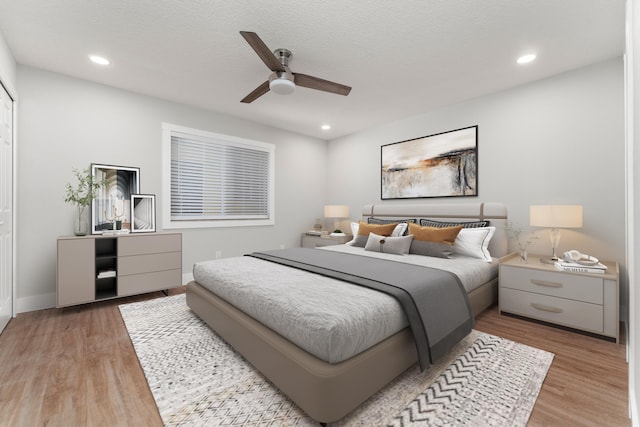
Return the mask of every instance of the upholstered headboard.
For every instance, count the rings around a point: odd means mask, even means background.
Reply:
[[[464,222],[476,220],[490,220],[490,226],[496,226],[495,233],[489,245],[489,250],[492,257],[499,258],[508,254],[508,247],[507,224],[508,219],[506,206],[500,203],[488,202],[474,202],[470,203],[430,204],[396,204],[390,203],[370,205],[365,205],[361,214],[364,221],[371,217],[382,219],[415,219],[419,222],[421,218],[445,221],[457,221]]]

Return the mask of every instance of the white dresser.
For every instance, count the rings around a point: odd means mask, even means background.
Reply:
[[[57,238],[57,307],[63,307],[137,294],[150,292],[182,286],[182,233],[143,233],[112,236],[95,235],[79,237],[71,236]]]
[[[619,342],[619,270],[617,262],[600,261],[607,266],[606,273],[581,273],[560,271],[550,264],[541,263],[539,256],[530,256],[525,264],[517,255],[501,263],[499,269],[499,312],[510,313],[607,337]]]

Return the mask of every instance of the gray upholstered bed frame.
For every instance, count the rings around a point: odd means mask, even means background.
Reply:
[[[406,328],[362,353],[338,364],[329,364],[308,353],[204,288],[196,282],[190,282],[187,287],[187,305],[215,331],[311,417],[320,422],[337,421],[418,361],[410,330]],[[428,204],[390,204],[368,205],[363,208],[363,220],[372,217],[384,219],[421,218],[468,221],[487,218],[497,230],[488,249],[494,258],[507,256],[507,239],[506,230],[507,214],[506,207],[500,203],[470,203]],[[469,293],[474,317],[497,301],[497,277]]]

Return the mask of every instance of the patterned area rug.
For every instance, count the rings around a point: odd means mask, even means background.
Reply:
[[[165,426],[318,426],[317,422],[311,419],[219,337],[186,306],[184,294],[118,306],[121,313]],[[343,419],[331,426],[449,426],[453,425],[484,426],[522,426],[526,424],[552,360],[553,354],[474,330],[445,357],[422,374],[417,367],[411,368]]]

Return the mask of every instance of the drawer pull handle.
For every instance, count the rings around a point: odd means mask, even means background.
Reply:
[[[562,283],[547,281],[539,280],[535,279],[531,279],[531,283],[536,285],[548,287],[559,288],[563,287]]]
[[[560,308],[557,308],[543,305],[535,303],[530,303],[531,306],[537,309],[544,311],[555,313],[561,313],[564,311]]]

